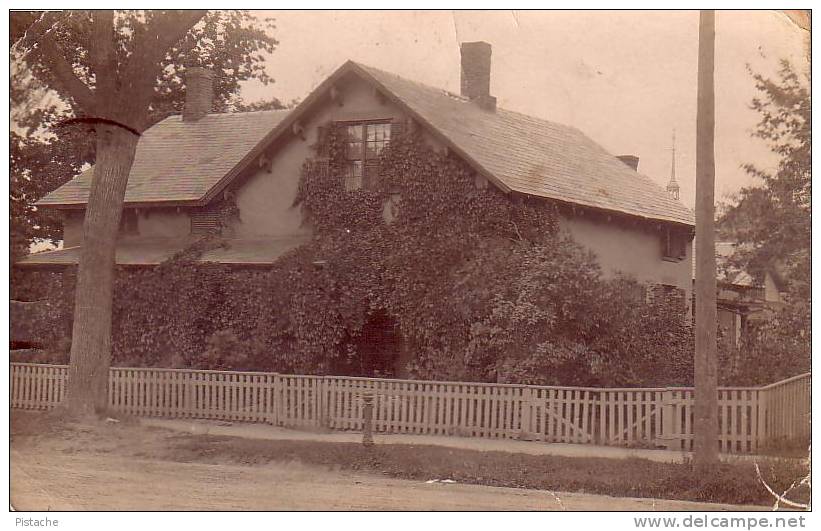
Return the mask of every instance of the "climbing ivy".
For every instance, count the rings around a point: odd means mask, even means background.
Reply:
[[[637,300],[638,284],[628,279],[605,280],[593,257],[559,231],[557,210],[547,201],[504,194],[451,153],[434,147],[419,133],[394,135],[362,189],[345,191],[343,137],[331,126],[325,128],[315,156],[305,161],[296,199],[315,237],[264,268],[242,268],[196,261],[204,249],[231,243],[213,235],[158,267],[119,270],[116,288],[113,343],[114,364],[267,370],[293,373],[397,375],[397,370],[419,378],[559,384],[645,385],[687,383],[691,372],[692,334],[679,309],[659,299],[649,305]],[[369,328],[374,321],[394,323],[398,342],[375,354]],[[70,322],[70,303],[65,303],[58,320]]]

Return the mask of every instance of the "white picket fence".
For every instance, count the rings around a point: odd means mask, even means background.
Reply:
[[[235,372],[142,368],[111,368],[108,400],[113,409],[136,416],[214,419],[268,423],[286,427],[323,427],[341,430],[362,430],[363,421],[363,395],[374,396],[373,429],[378,432],[524,439],[554,442],[633,446],[691,450],[693,442],[693,388],[600,388],[558,387],[323,376],[304,376],[254,372]],[[810,430],[810,377],[809,373],[759,388],[726,387],[718,389],[720,448],[727,453],[754,453],[766,445],[808,442]],[[11,406],[24,409],[50,409],[64,399],[67,366],[11,363]]]

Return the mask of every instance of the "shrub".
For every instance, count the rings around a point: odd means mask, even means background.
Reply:
[[[736,385],[763,385],[811,371],[811,311],[809,301],[792,299],[782,308],[766,310],[767,316],[749,328],[738,347],[726,349],[724,366],[731,368],[724,375],[723,382],[732,382]]]
[[[203,354],[195,359],[194,364],[196,368],[211,370],[240,370],[247,369],[249,364],[250,350],[249,345],[245,342],[241,341],[231,329],[214,332],[208,339]]]

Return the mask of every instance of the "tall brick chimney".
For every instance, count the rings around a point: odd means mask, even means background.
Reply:
[[[196,121],[200,119],[211,112],[213,105],[213,96],[214,72],[208,68],[198,67],[189,67],[186,71],[186,98],[183,110],[182,117],[183,121]]]
[[[461,95],[476,103],[485,110],[494,111],[496,107],[496,98],[490,95],[491,45],[485,42],[478,41],[476,42],[465,42],[460,45],[461,59]]]
[[[616,157],[625,164],[630,167],[635,171],[637,171],[639,162],[639,157],[634,155],[620,155]]]

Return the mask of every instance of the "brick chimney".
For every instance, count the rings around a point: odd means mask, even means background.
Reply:
[[[190,122],[197,121],[211,112],[213,105],[213,96],[214,72],[208,68],[196,67],[190,67],[186,69],[186,98],[182,115],[183,121]]]
[[[480,41],[475,42],[465,42],[460,45],[461,59],[461,95],[476,103],[485,110],[496,111],[496,98],[490,95],[491,48],[490,44]]]
[[[625,164],[630,167],[635,171],[637,171],[639,162],[639,157],[634,155],[620,155],[616,157]]]

